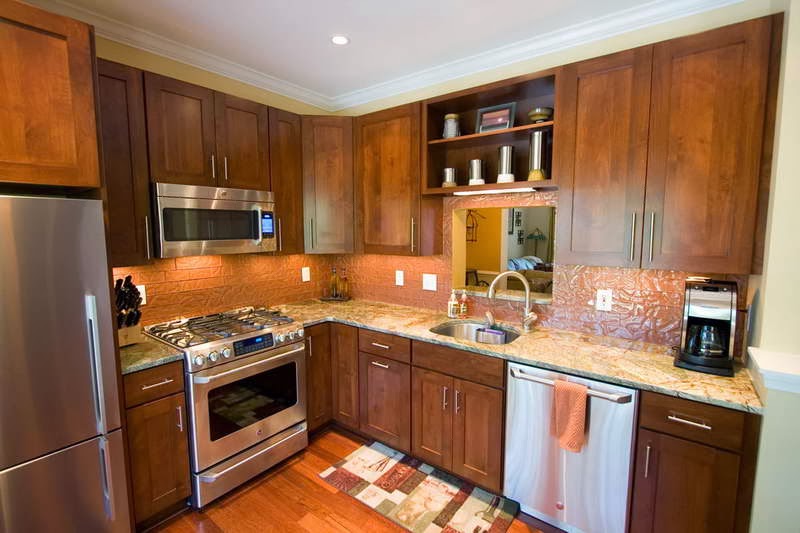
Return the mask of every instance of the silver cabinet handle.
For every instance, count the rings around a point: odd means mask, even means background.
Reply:
[[[391,349],[390,348],[390,346],[383,344],[375,342],[372,342],[371,345],[375,347],[387,350]]]
[[[654,247],[654,243],[655,219],[656,215],[655,211],[651,212],[649,234],[649,262],[652,263],[653,261]]]
[[[410,225],[411,249],[411,252],[414,253],[415,251],[415,218],[411,216]]]
[[[314,221],[313,217],[311,218],[310,219],[310,232],[311,248],[314,249],[315,247],[315,234]]]
[[[460,403],[460,393],[458,389],[456,389],[455,392],[455,412],[458,414],[461,408]]]
[[[378,367],[386,369],[389,369],[389,365],[388,364],[384,364],[376,361],[371,361],[371,364]]]
[[[279,218],[277,219],[278,239],[278,251],[282,251],[282,226],[281,219]]]
[[[712,431],[712,427],[704,423],[700,423],[692,421],[674,415],[670,415],[666,417],[670,421],[687,425],[700,429]]]
[[[308,336],[307,338],[308,342],[308,352],[309,358],[313,357],[312,340],[313,337],[312,336]]]
[[[216,169],[215,156],[213,153],[211,156],[211,163],[212,179],[216,180]]]
[[[634,261],[635,243],[635,233],[637,222],[637,215],[636,211],[632,211],[632,216],[631,228],[630,237],[629,261],[632,262]]]
[[[448,387],[444,386],[442,388],[442,410],[446,410],[448,405],[447,400]]]
[[[224,179],[227,183],[228,179],[228,167],[227,156],[224,156],[223,159]]]
[[[143,391],[162,386],[173,382],[175,380],[171,378],[165,378],[160,381],[155,383],[150,384],[141,386],[141,390]]]
[[[104,387],[101,358],[101,353],[98,328],[97,306],[96,297],[93,295],[85,295],[85,300],[86,316],[90,349],[90,354],[92,366],[97,428],[99,433],[107,433]]]
[[[178,421],[177,426],[180,432],[184,432],[183,420],[182,409],[181,405],[176,407]]]
[[[112,491],[113,481],[111,478],[111,461],[109,453],[109,443],[107,437],[101,436],[99,443],[99,447],[101,467],[102,479],[103,484],[102,488],[104,503],[104,509],[106,516],[109,520],[113,521],[115,516],[114,501]]]
[[[651,451],[651,446],[648,444],[646,447],[645,465],[644,468],[644,478],[647,479],[649,475],[649,470]]]
[[[150,235],[149,222],[149,218],[146,214],[144,217],[144,229],[145,235],[146,253],[146,257],[148,260],[151,259],[151,252]]]

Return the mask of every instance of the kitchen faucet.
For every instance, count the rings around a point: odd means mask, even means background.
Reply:
[[[523,275],[515,271],[505,271],[496,276],[490,286],[487,295],[489,299],[495,298],[496,286],[501,279],[511,276],[518,278],[522,283],[525,289],[525,304],[522,322],[524,332],[528,333],[531,329],[531,323],[539,317],[531,310],[531,291],[529,282]],[[487,322],[491,314],[487,312]],[[495,320],[492,315],[491,320]]]

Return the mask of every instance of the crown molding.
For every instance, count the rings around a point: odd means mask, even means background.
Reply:
[[[677,19],[737,3],[744,0],[657,0],[533,37],[367,87],[335,96],[325,95],[223,58],[119,21],[85,8],[74,5],[64,0],[31,0],[40,7],[93,24],[99,36],[159,55],[313,105],[331,112],[363,104],[504,66]]]

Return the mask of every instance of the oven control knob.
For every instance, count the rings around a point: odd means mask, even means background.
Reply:
[[[284,342],[285,338],[286,337],[282,334],[277,334],[275,337],[276,342],[280,343]]]
[[[208,358],[210,362],[216,362],[219,358],[219,356],[217,352],[215,351],[213,351],[209,353]]]
[[[294,340],[296,336],[296,332],[294,331],[292,331],[288,333],[288,339],[290,340]]]
[[[194,364],[197,366],[201,366],[205,364],[206,359],[204,355],[200,354],[201,355],[197,355],[194,359]]]
[[[304,331],[303,329],[299,329],[298,331],[297,329],[297,334],[299,338],[305,337],[304,336]]]
[[[222,357],[227,359],[231,357],[231,352],[230,348],[226,347],[224,347],[223,349],[222,347],[221,353]]]

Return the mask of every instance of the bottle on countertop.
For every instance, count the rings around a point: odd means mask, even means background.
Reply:
[[[342,267],[342,274],[339,280],[339,286],[338,293],[340,298],[345,299],[349,299],[350,294],[349,293],[350,289],[349,282],[347,277],[346,268]]]
[[[459,304],[455,289],[453,289],[447,306],[447,312],[448,318],[454,319],[458,317],[459,313],[460,304]]]
[[[463,319],[467,317],[468,313],[468,297],[465,289],[462,293],[459,306],[459,310],[458,314],[459,318]]]
[[[331,276],[329,284],[330,298],[339,298],[340,279],[338,275],[335,267],[333,267]]]

